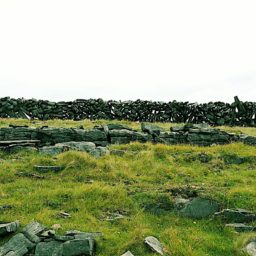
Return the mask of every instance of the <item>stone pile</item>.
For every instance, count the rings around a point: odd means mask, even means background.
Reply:
[[[46,256],[53,256],[51,255],[60,256],[73,256],[86,255],[90,256],[94,255],[95,249],[95,239],[100,233],[89,233],[77,231],[68,231],[63,235],[57,235],[54,230],[50,230],[41,224],[34,221],[29,224],[23,228],[21,232],[16,234],[8,241],[4,245],[0,247],[0,256],[21,256],[25,255]],[[18,227],[18,222],[12,222],[14,223],[1,224],[6,226],[6,232],[1,234],[2,236],[6,235],[11,232],[16,232]],[[0,230],[4,229],[0,226]]]
[[[168,102],[159,102],[138,100],[134,101],[112,101],[114,100],[105,101],[101,99],[78,99],[74,101],[66,102],[52,102],[44,100],[27,99],[14,99],[7,97],[0,99],[0,117],[7,118],[22,118],[46,120],[51,119],[72,119],[76,120],[89,119],[94,120],[98,119],[115,120],[124,120],[150,122],[155,122],[196,123],[200,123],[204,122],[213,125],[230,125],[255,126],[256,122],[256,103],[252,102],[241,102],[236,96],[233,104],[218,102],[211,102],[202,104],[172,101]]]

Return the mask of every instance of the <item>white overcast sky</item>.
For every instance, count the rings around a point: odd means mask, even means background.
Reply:
[[[233,95],[239,95],[242,100],[256,101],[256,0],[155,0],[89,0],[0,0],[0,98],[5,96],[57,100],[73,100],[77,98],[97,98],[122,100],[137,99],[158,100],[162,101],[177,100],[196,102],[220,101],[233,102]]]

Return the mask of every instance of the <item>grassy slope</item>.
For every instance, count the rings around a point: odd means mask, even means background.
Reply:
[[[241,255],[239,250],[245,238],[254,234],[239,235],[227,228],[218,220],[213,219],[205,220],[193,220],[177,216],[172,210],[173,198],[169,192],[171,188],[188,185],[200,190],[200,194],[218,200],[222,207],[239,207],[256,211],[256,188],[255,184],[256,172],[256,161],[251,161],[241,164],[226,164],[221,157],[226,154],[236,154],[240,156],[251,156],[256,157],[256,148],[237,143],[223,146],[203,147],[190,146],[186,145],[172,146],[134,143],[129,145],[118,145],[110,147],[120,149],[126,149],[127,153],[121,157],[112,155],[96,159],[85,153],[77,152],[66,152],[55,157],[42,156],[34,152],[24,152],[8,155],[0,152],[0,205],[7,204],[14,205],[12,209],[0,212],[1,221],[12,221],[18,219],[23,225],[35,219],[49,226],[59,222],[62,232],[68,229],[78,229],[84,231],[99,231],[104,233],[104,239],[99,240],[97,251],[97,255],[105,256],[120,255],[129,249],[136,255],[153,255],[143,244],[143,239],[148,235],[155,235],[165,246],[169,255],[199,256],[208,255]],[[25,124],[37,126],[48,124],[50,126],[73,127],[81,125],[91,127],[96,124],[89,121],[52,121],[31,123],[25,120],[11,120],[1,119],[0,126],[6,126],[10,124]],[[19,177],[14,173],[21,172],[35,173],[33,165],[62,165],[66,168],[59,173],[44,173],[45,179],[39,180],[31,178]],[[125,219],[112,222],[104,220],[108,215],[119,211],[128,217]],[[239,128],[224,128],[235,132],[242,131],[255,136],[256,128]],[[198,153],[206,153],[214,158],[207,163],[201,163],[198,159]],[[56,214],[61,210],[69,212],[72,216],[68,219],[57,218]],[[140,124],[125,122],[135,128]],[[167,210],[156,209],[155,205],[159,205]],[[167,128],[171,124],[160,124]],[[105,121],[98,121],[97,124]]]

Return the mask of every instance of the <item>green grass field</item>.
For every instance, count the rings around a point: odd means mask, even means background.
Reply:
[[[0,211],[1,221],[10,221],[19,220],[23,226],[34,219],[50,227],[54,224],[61,224],[60,234],[69,229],[75,229],[83,231],[101,232],[105,235],[98,240],[96,254],[100,256],[109,256],[120,255],[130,249],[134,255],[142,256],[155,255],[143,245],[144,238],[149,235],[157,237],[164,245],[166,249],[166,255],[189,256],[224,256],[243,255],[241,249],[245,241],[256,233],[239,234],[228,228],[218,219],[213,218],[201,220],[195,220],[179,216],[174,212],[174,198],[170,191],[179,188],[196,191],[199,195],[217,200],[222,208],[244,208],[256,212],[256,148],[240,143],[221,146],[203,147],[184,145],[177,145],[173,146],[133,143],[128,145],[112,145],[110,149],[122,149],[127,151],[123,156],[108,155],[97,159],[83,152],[74,152],[70,151],[53,157],[41,155],[36,152],[23,151],[11,154],[0,152],[0,205],[12,205],[11,209]],[[63,127],[77,127],[81,125],[88,127],[107,122],[103,120],[95,122],[87,121],[64,121],[60,120],[44,121],[34,121],[7,119],[0,119],[0,128],[12,124],[38,126],[45,125]],[[43,173],[44,179],[38,179],[31,177],[21,177],[16,174],[20,172],[29,174],[34,173],[41,175],[34,170],[34,165],[60,165],[66,167],[62,171],[55,173]],[[225,130],[238,133],[242,132],[252,135],[256,135],[256,128],[226,127],[220,127]],[[241,164],[233,164],[225,160],[228,158],[245,157],[246,161]],[[106,219],[117,213],[123,214],[125,218],[112,221]],[[61,210],[70,213],[72,217],[63,219],[57,216]],[[134,128],[139,128],[139,123],[122,122]],[[209,161],[202,161],[199,156],[203,153],[209,156]],[[172,124],[164,123],[159,125],[169,130]]]

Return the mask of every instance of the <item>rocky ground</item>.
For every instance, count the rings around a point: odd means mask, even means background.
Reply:
[[[239,142],[232,142],[226,145],[214,145],[205,147],[189,145],[166,145],[153,142],[107,145],[108,154],[94,156],[85,152],[73,150],[52,154],[39,152],[32,147],[8,152],[4,150],[0,152],[0,214],[1,218],[0,231],[1,238],[0,255],[105,255],[185,255],[197,256],[210,255],[247,255],[255,255],[256,197],[256,147]],[[89,128],[102,123],[48,121],[40,124],[30,122],[28,126],[48,125],[58,127],[76,127],[82,125]],[[26,125],[29,121],[1,119],[1,127],[7,127],[11,124]],[[224,128],[226,131],[238,133],[236,128]],[[134,129],[138,128],[139,124],[132,123],[128,124]],[[247,128],[239,128],[239,132],[249,133]],[[250,128],[250,135],[255,135],[254,128]],[[166,131],[167,123],[161,127]]]

